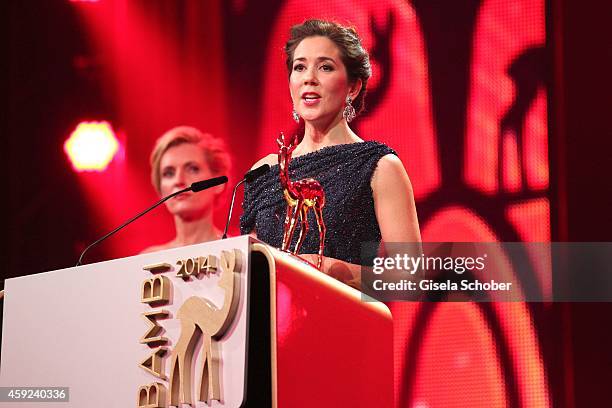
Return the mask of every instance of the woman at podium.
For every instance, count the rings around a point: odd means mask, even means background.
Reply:
[[[251,233],[272,246],[281,247],[284,239],[284,226],[288,205],[287,190],[294,183],[312,178],[320,184],[325,196],[322,217],[326,227],[322,270],[346,282],[359,275],[359,266],[368,262],[361,259],[361,243],[366,242],[420,242],[420,234],[411,184],[403,164],[393,150],[382,143],[364,140],[351,129],[349,124],[364,108],[368,80],[372,74],[369,57],[354,29],[329,21],[309,20],[292,28],[285,49],[289,88],[293,104],[292,117],[298,122],[303,121],[304,133],[299,144],[290,137],[279,137],[279,147],[288,144],[291,161],[286,172],[279,166],[280,150],[261,159],[253,167],[266,163],[272,166],[272,170],[246,187],[240,226],[242,234]],[[309,211],[308,231],[301,247],[300,254],[316,265],[320,234],[316,211]],[[299,231],[292,235],[291,249],[295,247]],[[291,179],[283,182],[283,174]]]
[[[194,182],[230,173],[231,160],[223,141],[192,127],[180,126],[169,130],[157,140],[150,157],[151,169],[151,181],[157,193],[162,197],[187,187]],[[175,236],[170,242],[146,248],[143,253],[151,252],[220,239],[222,233],[213,223],[215,204],[226,187],[222,185],[197,193],[187,192],[168,200],[165,205],[174,218]]]

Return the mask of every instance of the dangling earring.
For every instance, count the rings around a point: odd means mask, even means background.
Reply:
[[[292,113],[293,120],[297,123],[301,122],[300,121],[300,117],[296,111],[295,108],[293,108]]]
[[[343,111],[343,116],[346,120],[348,124],[349,123],[356,117],[356,113],[355,109],[352,104],[352,100],[349,95],[348,97],[347,95],[346,101],[346,105]]]

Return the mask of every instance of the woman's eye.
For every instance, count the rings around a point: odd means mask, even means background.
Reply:
[[[164,169],[162,173],[162,177],[166,178],[173,177],[175,173],[174,170],[175,169]]]
[[[199,166],[193,165],[191,165],[187,167],[188,171],[194,174],[199,173],[200,169]]]
[[[298,64],[294,66],[293,70],[296,71],[300,72],[304,70],[304,68],[305,68],[303,64]]]
[[[333,71],[333,67],[330,65],[324,64],[326,65],[322,65],[321,68],[324,71]]]

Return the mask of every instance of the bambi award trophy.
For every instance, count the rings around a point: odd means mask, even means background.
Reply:
[[[306,178],[295,181],[291,180],[289,174],[289,166],[292,157],[292,153],[298,144],[296,135],[288,139],[281,133],[277,141],[279,147],[278,158],[280,179],[287,205],[287,211],[284,226],[283,240],[281,249],[298,255],[308,231],[308,225],[307,216],[310,209],[314,210],[319,231],[319,246],[317,268],[321,271],[326,229],[323,217],[322,210],[325,204],[325,194],[323,188],[319,182],[312,178]],[[300,228],[299,237],[293,252],[289,247],[299,218]]]

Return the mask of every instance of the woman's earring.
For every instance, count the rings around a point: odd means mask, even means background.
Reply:
[[[296,111],[295,108],[293,108],[292,113],[293,120],[297,123],[301,122],[300,121],[300,117]]]
[[[348,97],[347,95],[346,101],[346,105],[343,111],[343,116],[346,120],[348,124],[349,123],[356,117],[356,113],[355,109],[352,104],[352,100],[349,95]]]

